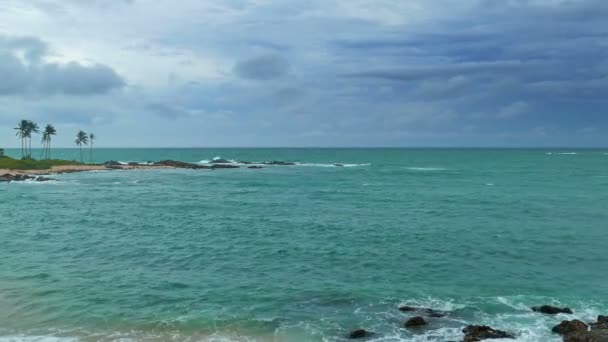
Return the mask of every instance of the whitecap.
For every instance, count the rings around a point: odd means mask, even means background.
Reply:
[[[414,171],[443,171],[447,170],[445,168],[433,167],[409,167],[406,169]]]

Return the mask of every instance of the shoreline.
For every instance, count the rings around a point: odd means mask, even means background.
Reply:
[[[198,164],[172,160],[163,160],[165,161],[153,162],[142,164],[133,162],[126,164],[115,161],[109,161],[102,164],[90,164],[80,165],[76,164],[70,165],[56,165],[46,169],[0,169],[0,182],[25,181],[25,180],[46,181],[55,180],[42,176],[47,176],[68,173],[86,172],[95,171],[130,170],[145,170],[176,169],[203,169],[207,170],[224,169],[235,169],[239,168],[260,169],[265,165],[294,165],[294,163],[277,161],[257,163],[245,162],[240,165],[223,160],[206,164]]]

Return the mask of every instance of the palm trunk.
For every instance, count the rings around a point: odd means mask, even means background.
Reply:
[[[79,145],[80,151],[80,155],[81,163],[83,163],[82,150],[82,145]]]

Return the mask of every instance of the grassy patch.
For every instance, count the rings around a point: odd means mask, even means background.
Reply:
[[[52,168],[53,166],[70,165],[82,165],[80,162],[63,160],[37,160],[31,159],[21,160],[15,159],[5,156],[0,156],[0,169],[28,170],[43,170]]]

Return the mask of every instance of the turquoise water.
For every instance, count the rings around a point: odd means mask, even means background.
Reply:
[[[608,312],[608,155],[602,150],[433,150],[383,149],[98,149],[94,160],[140,161],[172,159],[194,162],[219,157],[241,160],[287,160],[304,162],[300,165],[228,170],[153,170],[113,171],[57,175],[58,182],[0,184],[0,341],[232,341],[341,341],[349,330],[359,327],[374,331],[376,341],[441,341],[461,339],[460,329],[467,324],[486,324],[515,333],[520,341],[559,341],[549,329],[566,316],[549,317],[530,312],[528,306],[553,303],[572,307],[576,317],[587,320]],[[395,310],[402,303],[452,311],[448,317],[432,320],[428,328],[413,332],[399,327],[409,315]],[[54,157],[77,159],[77,150],[55,150]],[[332,163],[346,163],[348,167],[334,167]]]

